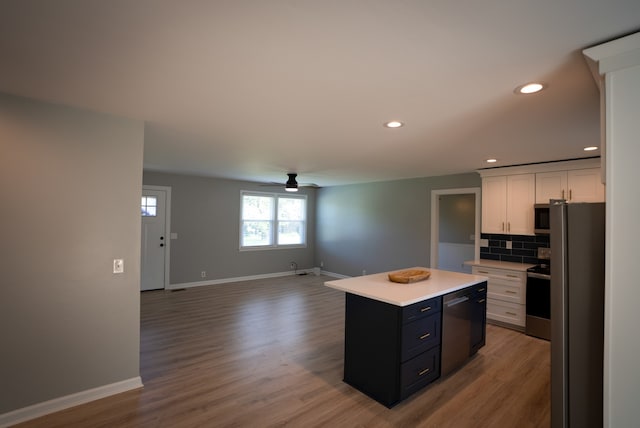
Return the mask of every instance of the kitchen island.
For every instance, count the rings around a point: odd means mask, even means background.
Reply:
[[[432,275],[427,279],[416,283],[400,284],[389,281],[388,272],[325,282],[326,286],[346,292],[345,329],[344,381],[387,407],[391,407],[440,377],[458,368],[485,343],[486,319],[486,277],[419,267],[410,269],[428,269]]]

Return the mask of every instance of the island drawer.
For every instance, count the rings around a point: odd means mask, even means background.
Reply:
[[[420,319],[429,316],[434,313],[441,311],[441,297],[438,297],[426,300],[402,308],[402,319],[403,323],[405,323]]]
[[[401,398],[405,398],[431,382],[438,378],[440,373],[440,347],[438,346],[429,350],[402,364],[401,369]]]
[[[438,312],[404,325],[402,332],[401,361],[405,361],[412,358],[434,346],[439,345],[440,341],[441,321],[441,314]]]

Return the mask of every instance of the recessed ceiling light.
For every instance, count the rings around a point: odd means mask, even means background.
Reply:
[[[515,88],[514,92],[518,94],[530,94],[535,93],[540,91],[546,87],[546,85],[542,83],[532,82],[533,83],[529,83],[516,87],[518,88]]]
[[[388,128],[398,128],[403,126],[405,124],[399,121],[390,121],[384,124],[384,126]]]
[[[583,151],[594,151],[598,149],[598,147],[596,146],[587,146],[589,147],[584,147]]]
[[[496,163],[497,161],[497,159],[493,158],[489,158],[491,159],[487,159],[486,162],[489,163]]]

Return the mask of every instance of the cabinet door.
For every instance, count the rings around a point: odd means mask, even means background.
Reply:
[[[568,182],[569,194],[567,198],[570,202],[604,202],[605,198],[605,191],[604,186],[601,181],[600,170],[599,168],[595,168],[591,169],[585,169],[568,171]]]
[[[550,199],[563,199],[568,198],[567,191],[567,171],[554,171],[556,172],[538,173],[536,175],[536,185],[535,189],[536,197],[536,203],[547,204]]]
[[[506,175],[496,177],[487,177],[482,179],[482,233],[506,233],[505,227],[506,225],[506,209],[507,179]]]
[[[506,233],[510,234],[527,235],[534,235],[534,230],[533,207],[535,199],[535,174],[521,174],[515,175],[507,176],[507,220]]]

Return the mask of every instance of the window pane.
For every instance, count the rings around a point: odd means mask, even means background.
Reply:
[[[244,220],[269,220],[273,219],[273,197],[258,196],[252,195],[243,195],[242,218]]]
[[[156,216],[156,212],[157,198],[155,197],[142,197],[141,200],[141,204],[142,204],[141,208],[142,216]]]
[[[241,246],[259,246],[272,245],[271,238],[272,235],[271,230],[271,222],[267,221],[244,221],[242,224],[242,239]]]
[[[305,199],[299,198],[289,198],[280,197],[278,200],[278,220],[304,220],[305,216]]]
[[[304,222],[288,221],[282,221],[278,223],[278,245],[287,245],[304,244]]]

